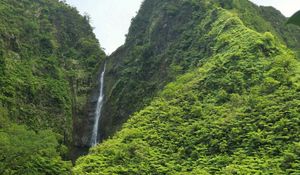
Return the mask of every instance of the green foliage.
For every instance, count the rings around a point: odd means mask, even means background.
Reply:
[[[181,41],[183,49],[177,51],[180,56],[176,63],[182,67],[180,69],[172,64],[172,72],[188,67],[187,63],[193,63],[197,66],[167,85],[148,106],[133,115],[116,135],[91,150],[89,155],[79,158],[73,170],[75,174],[295,174],[299,173],[299,152],[300,126],[299,113],[300,101],[299,86],[300,80],[299,63],[294,54],[279,42],[269,33],[261,34],[246,27],[237,16],[221,8],[206,11],[205,18],[196,25],[198,30],[205,32],[205,40],[191,31],[193,38],[192,43],[200,47],[198,40],[204,40],[209,46],[205,51],[197,50],[191,46],[186,47]],[[194,60],[198,52],[202,53],[203,58]],[[184,39],[190,39],[186,33]]]
[[[245,0],[232,0],[225,3],[218,0],[146,0],[143,4],[138,16],[134,18],[125,45],[112,55],[107,64],[107,72],[105,92],[107,98],[101,130],[105,138],[115,132],[130,114],[137,111],[115,136],[97,147],[91,149],[91,154],[79,159],[72,171],[76,174],[299,174],[300,164],[299,127],[300,89],[299,63],[295,55],[281,44],[286,44],[297,51],[299,44],[299,29],[291,27],[284,29],[285,18],[274,9],[258,7]],[[65,157],[67,149],[65,145],[71,142],[72,126],[85,117],[85,106],[91,89],[95,87],[95,79],[97,71],[105,56],[101,50],[89,24],[89,16],[79,16],[77,10],[57,0],[1,0],[0,5],[0,169],[0,174],[70,174],[71,164],[60,157]]]
[[[1,0],[0,5],[0,174],[70,174],[71,163],[63,161],[61,157],[67,158],[67,146],[72,144],[73,119],[84,116],[84,110],[90,91],[94,88],[96,73],[105,56],[86,18],[80,15],[76,9],[56,0]]]
[[[290,24],[294,24],[300,26],[300,11],[296,12],[292,17],[290,17],[287,23]]]
[[[224,8],[229,10],[238,16],[243,22],[246,26],[257,31],[262,33],[267,32],[272,32],[276,37],[280,41],[285,44],[299,54],[300,33],[300,29],[294,26],[287,26],[286,24],[287,18],[281,14],[281,12],[274,8],[270,7],[258,6],[248,0],[229,0],[225,2],[220,0],[213,0]]]
[[[219,8],[224,8],[232,13],[232,17],[228,18],[228,23],[234,24],[242,23],[249,28],[261,33],[269,32],[273,34],[273,39],[286,45],[298,53],[300,46],[300,29],[294,26],[288,26],[285,24],[287,19],[276,9],[269,7],[259,7],[247,0],[182,0],[146,0],[142,5],[137,16],[133,20],[127,36],[126,43],[110,56],[107,63],[107,73],[105,93],[108,101],[104,104],[103,113],[103,124],[101,128],[101,133],[107,137],[111,136],[127,120],[130,115],[148,105],[150,102],[167,83],[174,81],[175,77],[192,70],[196,67],[202,65],[204,61],[220,50],[214,50],[215,36],[208,34],[212,29],[212,23],[216,19],[214,15],[208,15],[209,11]],[[220,26],[219,32],[227,26]],[[221,44],[226,45],[226,37]],[[237,16],[241,20],[234,20]]]
[[[57,0],[44,0],[40,1],[24,0],[5,0],[0,2],[0,41],[1,45],[0,50],[0,106],[6,108],[8,112],[10,120],[16,122],[24,124],[34,130],[47,129],[51,128],[55,132],[65,136],[65,140],[66,144],[70,143],[72,138],[72,115],[78,117],[82,117],[85,104],[90,91],[95,85],[92,83],[100,64],[105,56],[98,43],[86,18],[79,15],[77,10]],[[84,99],[79,102],[79,99]]]
[[[14,124],[9,124],[8,126],[0,128],[0,160],[1,158],[0,167],[0,174],[54,174],[52,175],[61,174],[70,174],[71,162],[62,161],[59,153],[57,149],[62,146],[57,142],[56,134],[50,131],[42,131],[36,132],[27,129],[23,126],[18,125]]]

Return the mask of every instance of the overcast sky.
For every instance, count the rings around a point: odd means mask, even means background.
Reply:
[[[97,37],[100,41],[101,47],[105,48],[106,53],[110,54],[123,44],[125,40],[125,34],[127,34],[130,24],[131,20],[136,14],[143,0],[66,0],[70,5],[75,7],[79,10],[81,14],[87,13],[91,18],[91,25],[95,28],[95,32]],[[291,16],[295,12],[300,9],[300,0],[250,0],[258,5],[271,6],[276,8],[282,12],[286,16]]]

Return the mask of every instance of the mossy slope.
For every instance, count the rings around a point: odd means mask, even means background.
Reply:
[[[0,174],[70,174],[71,162],[62,161],[62,157],[66,160],[67,149],[72,143],[73,121],[79,123],[86,115],[85,107],[91,91],[96,85],[97,72],[105,56],[89,24],[88,17],[80,16],[77,10],[58,0],[0,0],[0,7]]]
[[[1,65],[0,74],[0,106],[8,110],[11,121],[23,124],[34,130],[45,129],[52,128],[55,132],[65,135],[66,141],[70,142],[72,139],[72,118],[77,119],[84,116],[84,109],[91,89],[95,86],[96,82],[94,78],[105,55],[101,50],[90,25],[87,17],[80,16],[77,10],[61,2],[54,0],[40,0],[36,1],[28,0],[3,0],[0,4],[0,61]]]
[[[205,13],[201,12],[205,18],[195,24],[194,32],[196,33],[202,30],[208,31],[204,37],[208,39],[210,54],[196,61],[197,68],[193,69],[166,86],[150,104],[139,112],[135,113],[115,136],[92,149],[90,154],[79,159],[74,169],[75,174],[232,174],[298,174],[300,165],[299,161],[300,127],[299,113],[300,105],[300,91],[299,62],[291,51],[275,39],[273,35],[269,33],[261,34],[246,27],[237,16],[221,8],[208,8]],[[185,60],[193,51],[193,46],[180,50],[186,54],[179,60]],[[195,42],[203,38],[193,34]]]
[[[300,46],[300,29],[293,26],[286,26],[285,23],[287,19],[278,11],[272,8],[262,7],[257,6],[247,0],[231,0],[226,2],[218,0],[195,0],[191,1],[183,0],[153,0],[144,2],[137,16],[132,20],[132,24],[128,33],[126,43],[110,56],[107,63],[106,86],[105,88],[106,100],[101,122],[101,130],[102,138],[106,138],[114,134],[122,125],[127,120],[130,115],[148,105],[152,99],[168,83],[174,81],[175,77],[191,70],[198,66],[200,60],[213,56],[214,52],[212,45],[214,45],[214,36],[207,35],[210,30],[210,23],[199,26],[204,20],[208,20],[214,21],[215,16],[211,15],[209,19],[206,16],[209,9],[221,7],[229,11],[241,19],[245,26],[260,33],[270,32],[275,36],[275,40],[284,44],[298,53]]]

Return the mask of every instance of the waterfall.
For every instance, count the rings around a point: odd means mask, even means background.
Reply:
[[[106,64],[105,63],[104,68],[101,74],[100,81],[100,94],[98,98],[96,109],[94,116],[95,120],[94,124],[93,129],[91,140],[91,146],[95,146],[98,142],[97,138],[98,136],[99,120],[101,116],[101,112],[104,100],[103,87],[104,89],[104,78],[106,66]]]

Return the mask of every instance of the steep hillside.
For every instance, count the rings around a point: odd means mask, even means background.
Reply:
[[[290,24],[291,24],[295,25],[300,26],[300,10],[298,11],[289,18],[287,23]]]
[[[143,5],[138,15],[133,21],[126,44],[113,54],[108,61],[107,104],[106,102],[103,124],[105,135],[110,132],[108,127],[117,125],[115,129],[133,112],[138,109],[144,109],[134,114],[117,134],[91,150],[90,154],[79,159],[74,169],[74,174],[202,174],[299,174],[300,144],[300,66],[295,53],[284,46],[282,40],[277,36],[270,33],[259,33],[243,22],[237,13],[224,7],[215,1],[201,0],[188,1],[180,0],[165,1],[151,0],[146,0]],[[150,100],[167,82],[174,80],[177,75],[176,80],[163,88],[154,99]]]
[[[277,37],[279,41],[284,43],[290,48],[294,50],[299,56],[300,52],[300,30],[297,26],[286,26],[287,18],[282,15],[279,11],[272,7],[258,6],[254,4],[247,0],[234,0],[226,2],[219,0],[214,0],[219,3],[219,5],[226,9],[231,11],[233,13],[237,14],[246,26],[250,28],[259,32],[271,32]]]
[[[0,5],[0,119],[0,174],[36,174],[40,171],[47,172],[46,174],[64,174],[56,169],[54,165],[62,163],[58,155],[66,153],[64,145],[72,144],[73,120],[76,130],[78,125],[87,113],[86,107],[91,91],[96,85],[97,72],[105,56],[89,24],[88,17],[80,16],[77,10],[57,0],[1,0]]]
[[[199,27],[198,24],[202,22],[205,17],[208,5],[225,8],[241,19],[246,26],[260,33],[270,32],[275,36],[275,40],[286,44],[295,51],[299,51],[300,45],[300,30],[294,26],[285,26],[286,18],[273,8],[259,7],[246,0],[221,1],[217,0],[204,1],[189,1],[153,0],[144,2],[138,14],[133,20],[127,38],[126,43],[111,55],[107,64],[106,93],[106,101],[101,123],[101,130],[102,138],[106,138],[119,129],[132,113],[141,109],[150,102],[153,97],[169,82],[173,81],[176,76],[186,72],[198,66],[199,61],[209,57],[213,55],[212,45],[213,38],[208,38],[208,31],[205,27]]]
[[[41,0],[37,1],[27,0],[20,1],[10,0],[1,1],[1,24],[0,28],[1,32],[1,77],[0,102],[1,106],[8,110],[10,119],[16,122],[25,124],[29,127],[36,130],[42,128],[53,128],[57,133],[65,134],[67,140],[71,140],[72,116],[79,117],[83,115],[84,107],[91,89],[96,81],[95,79],[99,66],[105,55],[100,49],[98,42],[93,33],[87,17],[83,17],[78,14],[77,10],[57,1],[49,0]]]

